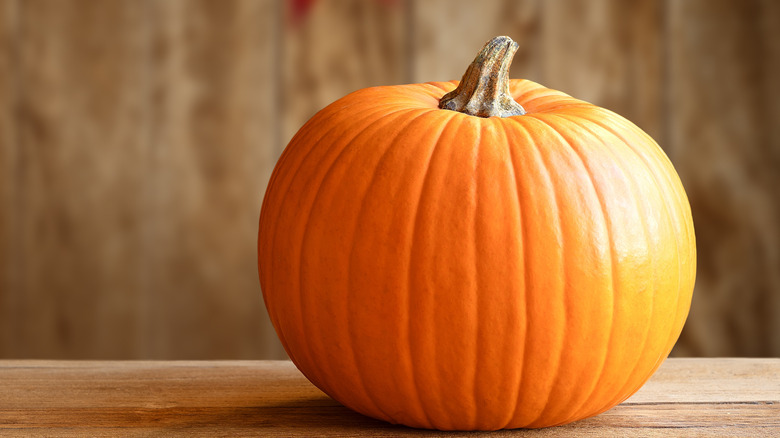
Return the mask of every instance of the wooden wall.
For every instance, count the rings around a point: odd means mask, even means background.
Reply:
[[[266,318],[256,273],[256,225],[265,185],[284,144],[315,111],[350,91],[372,85],[458,79],[484,41],[503,33],[521,43],[510,75],[536,81],[622,113],[656,138],[674,161],[690,197],[698,236],[699,270],[692,312],[675,353],[679,355],[780,356],[780,3],[770,0],[550,0],[317,0],[296,22],[289,18],[286,4],[270,0],[80,0],[76,1],[0,0],[0,358],[278,358],[284,355]]]

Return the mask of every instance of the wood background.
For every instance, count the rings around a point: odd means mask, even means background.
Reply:
[[[457,79],[485,41],[506,33],[521,44],[510,73],[513,78],[527,78],[613,110],[629,118],[657,139],[677,167],[692,204],[699,251],[699,269],[692,312],[674,354],[702,356],[780,356],[780,2],[769,0],[551,0],[406,0],[317,0],[303,18],[293,23],[285,3],[269,0],[141,0],[87,1],[0,0],[0,358],[182,359],[285,357],[266,318],[256,273],[256,227],[264,189],[275,162],[289,138],[318,109],[349,92],[366,86]]]

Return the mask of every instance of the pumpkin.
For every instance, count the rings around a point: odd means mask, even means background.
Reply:
[[[595,415],[620,403],[638,390],[670,353],[688,314],[695,275],[695,244],[691,212],[682,184],[667,156],[645,132],[617,114],[527,80],[509,80],[507,72],[517,44],[505,36],[488,42],[460,81],[366,88],[341,98],[314,115],[292,139],[276,165],[265,195],[259,222],[258,265],[264,301],[276,331],[291,360],[312,383],[343,405],[370,417],[414,427],[447,430],[487,430],[554,426]]]

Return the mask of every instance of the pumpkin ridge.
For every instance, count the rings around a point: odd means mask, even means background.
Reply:
[[[611,237],[612,231],[611,221],[602,194],[593,178],[593,171],[588,165],[569,137],[560,133],[566,142],[579,159],[589,177],[600,206],[609,242],[613,309],[613,316],[615,312],[616,298],[615,292],[617,288],[615,281],[617,275],[615,269],[614,239]],[[646,243],[649,248],[648,233],[647,226],[640,208],[635,198],[636,191],[632,179],[627,177],[622,167],[623,162],[608,148],[607,144],[585,125],[574,122],[562,114],[551,114],[550,116],[557,118],[562,122],[568,122],[570,126],[570,132],[580,128],[589,132],[597,141],[601,141],[604,150],[608,150],[614,161],[620,160],[621,165],[617,167],[629,183],[634,206],[637,210],[637,215],[641,220]],[[590,389],[588,394],[576,409],[572,410],[573,414],[558,424],[563,424],[581,418],[591,416],[586,407],[595,390],[601,386],[609,355],[605,355],[597,377]],[[611,322],[610,334],[607,345],[611,344],[614,331],[614,322]],[[645,332],[643,346],[646,344],[650,324]],[[655,278],[653,274],[653,292],[650,294],[652,298],[655,291]],[[634,369],[641,361],[641,354],[637,359]],[[649,250],[652,266],[653,253]],[[639,349],[644,352],[644,347]],[[615,404],[609,404],[610,408]]]
[[[300,327],[304,337],[311,339],[306,333],[306,319],[304,315],[305,308],[303,304],[303,280],[302,282],[303,270],[301,269],[304,252],[303,247],[306,237],[306,231],[304,231],[302,240],[298,263],[298,303]],[[308,231],[308,224],[311,218],[311,214],[322,184],[329,171],[333,167],[348,145],[354,141],[360,134],[361,130],[343,144],[342,150],[336,155],[331,164],[321,178],[318,188],[310,203],[309,212],[303,224],[303,229]],[[317,376],[313,381],[308,375],[306,375],[315,385],[328,394],[337,394],[329,384],[320,379],[320,375],[329,373],[315,367]],[[291,177],[287,189],[281,193],[286,193],[297,179],[298,174],[305,165],[307,160],[316,148],[312,147],[301,160]],[[335,142],[329,145],[323,155],[327,155],[332,150],[338,147],[339,143]],[[329,134],[343,126],[338,124],[329,129],[327,133],[320,137],[320,141]],[[369,120],[371,116],[365,116],[361,121]],[[309,356],[306,363],[313,363]],[[288,352],[292,359],[294,354]]]
[[[277,180],[282,171],[273,171],[267,184],[265,194],[262,201],[260,217],[259,221],[260,225],[260,230],[264,229],[263,225],[268,221],[268,210],[267,205],[272,202],[271,199],[274,194],[274,188]],[[277,161],[276,169],[283,169],[289,159],[294,153],[293,148],[285,148]],[[313,124],[306,123],[294,136],[293,140],[297,137],[308,139],[308,135],[313,135],[312,131],[316,132],[313,128]],[[263,260],[260,257],[260,250],[263,245],[258,244],[258,260]],[[264,270],[260,269],[260,277],[261,285],[264,283],[262,274]],[[329,114],[328,121],[337,115],[336,113]],[[265,276],[273,270],[268,270]]]
[[[678,271],[677,280],[679,284],[676,289],[677,301],[676,311],[674,319],[679,327],[673,327],[666,344],[673,344],[667,347],[667,353],[663,357],[667,357],[674,345],[672,341],[678,337],[684,323],[686,319],[679,320],[680,301],[681,297],[680,291],[683,285],[679,274],[683,274],[682,265],[682,259],[680,249],[680,234],[678,224],[683,222],[686,236],[690,239],[693,234],[681,200],[680,196],[674,196],[675,215],[669,209],[670,197],[668,190],[676,185],[680,185],[679,179],[674,182],[666,168],[671,165],[667,157],[663,154],[667,162],[661,162],[654,165],[648,162],[647,158],[633,147],[631,142],[627,141],[624,136],[605,124],[591,120],[595,124],[607,130],[627,144],[629,148],[633,151],[644,164],[655,181],[656,185],[665,201],[663,205],[667,217],[675,234],[674,239],[676,248],[678,263]],[[621,117],[612,117],[633,131],[636,127]],[[658,175],[659,170],[663,173],[662,178],[666,184],[659,184],[660,179]],[[659,358],[656,369],[664,359]],[[690,247],[695,249],[695,245]]]
[[[474,418],[469,419],[470,424],[469,429],[474,429],[478,427],[480,405],[478,395],[479,390],[478,379],[481,359],[480,334],[484,329],[481,323],[482,319],[480,314],[484,312],[480,303],[481,294],[480,293],[480,262],[478,258],[478,247],[479,235],[477,226],[479,206],[479,180],[477,176],[483,133],[486,123],[479,123],[473,145],[473,166],[471,170],[472,178],[474,182],[470,189],[473,193],[473,207],[471,208],[472,222],[473,238],[470,242],[471,246],[470,258],[473,262],[472,272],[474,279],[470,298],[475,304],[470,316],[474,318],[473,324],[475,328],[474,333],[474,341],[473,372],[471,380],[472,388],[471,392],[475,406],[470,412]]]
[[[306,123],[290,142],[302,142],[304,139],[311,140],[303,135],[311,134],[313,138],[316,132],[319,136],[316,141],[317,143],[336,130],[343,127],[342,124],[336,124],[327,129],[322,132],[317,132],[315,128],[319,123],[330,122],[339,115],[339,112],[335,112],[328,113],[315,123]],[[294,170],[290,169],[285,173],[290,175],[285,188],[277,190],[281,193],[287,193],[290,187],[297,178],[300,170],[306,163],[309,156],[316,148],[309,148],[297,164]],[[260,218],[261,223],[264,223],[262,218],[266,217],[265,222],[272,220],[262,213],[266,210],[266,203],[272,203],[270,194],[273,194],[274,190],[282,172],[278,172],[274,171],[267,185],[266,194],[263,201]],[[287,147],[283,152],[276,166],[277,169],[282,169],[283,164],[293,164],[285,162],[294,154],[293,148]],[[357,122],[355,124],[368,120],[372,116],[382,112],[381,108],[376,111],[367,114]],[[268,227],[275,229],[277,221],[274,221],[273,225],[269,224]],[[270,245],[273,246],[273,233],[269,233],[271,242]],[[280,202],[277,197],[274,197],[273,203]],[[258,245],[258,252],[259,252],[261,245]],[[274,272],[271,268],[268,273]]]
[[[455,89],[460,81],[455,80],[451,81],[435,81],[427,82],[421,85],[425,85],[434,87],[438,90],[444,91],[446,95],[446,93]],[[443,95],[437,97],[437,105],[439,100]],[[449,90],[447,88],[452,85],[454,87]]]
[[[644,164],[651,170],[651,174],[658,187],[662,187],[661,194],[666,202],[663,203],[667,219],[670,224],[670,228],[674,230],[675,238],[675,244],[677,255],[677,278],[675,314],[673,321],[678,321],[680,306],[680,291],[683,285],[680,278],[683,273],[682,266],[682,258],[680,252],[680,234],[675,225],[678,221],[672,220],[676,215],[671,213],[668,208],[667,204],[669,197],[666,191],[667,186],[658,185],[658,178],[655,172],[648,164]],[[653,366],[651,374],[655,372],[674,347],[674,341],[680,334],[685,318],[682,321],[677,323],[677,328],[674,323],[670,329],[670,333],[666,345],[665,353],[662,353],[656,360],[656,364]],[[674,182],[665,168],[661,166],[664,171],[665,181],[670,187]],[[636,151],[633,147],[629,146],[631,150],[647,163],[643,156]],[[679,197],[674,204],[677,208],[682,207]],[[688,221],[684,220],[686,234],[690,236],[688,233]],[[635,386],[634,392],[640,388],[644,382],[642,382]],[[624,136],[612,132],[619,138],[625,142]],[[684,212],[680,211],[678,213],[684,216]],[[685,219],[684,217],[678,217],[678,219]]]
[[[664,217],[670,223],[670,229],[674,230],[674,239],[677,256],[678,268],[676,295],[675,315],[672,321],[679,321],[680,298],[680,290],[683,286],[680,276],[683,272],[681,268],[682,259],[680,251],[679,230],[675,225],[676,221],[673,219],[687,219],[684,217],[679,217],[670,211],[668,206],[670,202],[669,195],[666,190],[672,186],[673,181],[670,181],[669,175],[665,175],[664,178],[666,185],[659,184],[659,178],[656,166],[660,167],[664,174],[669,174],[665,167],[662,163],[650,163],[644,155],[638,152],[624,136],[613,129],[598,121],[579,115],[576,116],[589,121],[604,129],[613,135],[626,145],[637,157],[642,162],[655,183],[656,187],[659,187],[659,192],[664,201],[662,205],[665,213]],[[678,323],[679,327],[672,326],[666,342],[665,354],[663,353],[657,358],[656,363],[651,369],[648,379],[657,369],[670,352],[674,344],[673,340],[678,336],[685,319]],[[617,116],[616,119],[629,128],[636,129],[633,125],[624,123],[622,117]],[[682,220],[685,224],[686,233],[688,228],[687,220]],[[645,382],[642,382],[636,386],[635,392]],[[676,207],[680,207],[680,202],[672,202]],[[610,408],[608,407],[600,411],[603,412]]]
[[[517,203],[517,219],[520,223],[521,233],[520,239],[523,262],[523,309],[526,315],[523,319],[523,323],[525,327],[523,330],[523,348],[521,349],[523,356],[519,362],[522,364],[525,354],[527,330],[527,307],[525,301],[525,291],[527,283],[528,271],[525,266],[526,262],[526,256],[525,252],[526,242],[526,234],[525,225],[522,216],[522,201],[520,197],[520,192],[518,188],[518,181],[515,166],[514,154],[513,149],[514,142],[510,141],[508,132],[504,123],[495,123],[496,129],[502,133],[506,147],[509,160],[509,166],[511,182],[514,189],[514,198]],[[515,387],[514,396],[510,398],[513,404],[511,408],[507,410],[507,419],[502,422],[502,428],[506,428],[510,425],[512,420],[516,415],[522,382],[523,368],[521,364],[521,369]],[[509,360],[508,363],[514,363],[517,361]]]
[[[287,172],[290,174],[289,180],[283,190],[280,189],[280,193],[287,193],[298,178],[298,175],[302,168],[304,168],[310,156],[316,148],[310,148],[297,164],[299,165]],[[275,236],[277,231],[276,229],[279,223],[278,213],[273,224],[269,224],[269,229],[273,230],[269,235],[270,242],[269,244],[271,253],[275,253],[276,241]],[[318,138],[318,142],[340,128],[343,128],[343,124],[339,123],[329,129],[320,136]],[[369,120],[376,114],[381,114],[381,108],[376,111],[370,113],[359,119],[359,121],[352,125],[363,123]],[[299,357],[290,349],[285,349],[293,362],[297,364],[301,363],[301,357]],[[302,330],[305,330],[305,323],[303,320],[303,313],[302,308],[299,308],[299,314],[300,326]],[[316,377],[312,378],[311,373],[304,372],[307,378],[319,386],[320,382],[320,379]],[[276,325],[279,337],[286,339],[281,324],[277,323]],[[325,154],[334,148],[339,143],[334,143],[329,146]],[[345,143],[351,142],[360,132],[356,132],[354,137]],[[269,310],[269,314],[273,318],[276,313]],[[281,204],[285,202],[281,198],[278,202]],[[333,117],[337,117],[338,113],[333,113]],[[311,358],[306,357],[306,361],[311,361]],[[273,268],[268,271],[273,273]],[[311,125],[316,126],[316,124]]]
[[[526,79],[509,79],[509,92],[513,99],[514,99],[520,103],[520,100],[525,100],[526,95],[547,90],[554,93],[555,91],[532,80]]]
[[[441,151],[441,137],[452,125],[456,118],[454,115],[447,114],[447,119],[442,124],[442,128],[435,140],[423,172],[422,182],[419,194],[416,196],[417,202],[414,212],[412,222],[412,229],[410,233],[409,256],[410,262],[413,258],[415,242],[417,237],[421,219],[420,212],[420,206],[425,189],[429,182],[430,172],[430,166],[437,151]],[[408,315],[413,315],[412,303],[412,299],[411,295],[413,291],[412,284],[412,274],[413,270],[410,263],[407,275],[407,304],[409,307]],[[409,349],[409,356],[412,357],[412,321],[411,317],[407,316],[407,342]],[[412,371],[412,377],[421,405],[425,405],[420,395],[419,382],[415,368],[413,366]],[[425,414],[430,426],[435,427],[435,424]],[[436,381],[437,386],[441,387],[441,381]]]
[[[519,410],[524,407],[519,402],[522,396],[527,392],[522,390],[528,380],[526,376],[529,339],[529,322],[530,318],[528,301],[530,280],[530,270],[528,266],[528,260],[529,260],[527,247],[530,240],[528,226],[524,216],[525,204],[524,205],[518,186],[522,184],[518,179],[518,173],[515,165],[516,161],[514,157],[514,145],[519,143],[528,144],[533,141],[526,127],[516,119],[508,119],[517,123],[524,134],[525,140],[516,140],[516,135],[512,135],[515,139],[509,146],[510,152],[510,156],[518,201],[518,209],[521,226],[523,265],[524,276],[523,295],[524,311],[525,315],[523,319],[524,323],[523,351],[521,361],[520,381],[517,390],[517,394],[514,400],[514,408],[512,412],[512,418],[507,425],[511,424],[512,419],[516,419],[520,417]],[[512,427],[523,427],[527,425],[527,422],[520,424],[512,424]],[[506,124],[501,123],[506,132]]]
[[[610,217],[607,213],[606,206],[603,197],[597,189],[596,192],[603,215],[609,241],[609,246],[612,292],[612,314],[613,316],[610,320],[611,327],[609,331],[608,346],[612,344],[614,331],[614,316],[617,312],[616,307],[617,297],[616,293],[617,289],[616,279],[618,274],[615,271],[615,261],[616,257],[614,249],[614,240],[612,237],[612,225]],[[604,357],[598,375],[592,387],[589,391],[589,395],[585,397],[579,407],[573,410],[573,415],[562,423],[574,418],[583,416],[583,410],[585,417],[592,415],[592,410],[586,409],[589,400],[600,386],[604,378],[608,360],[610,355],[607,353]],[[592,172],[580,155],[571,143],[567,138],[567,142],[580,159],[588,174],[595,189],[596,186],[592,176]],[[560,114],[552,114],[555,116],[562,117]],[[614,348],[608,347],[608,351]]]
[[[311,147],[299,161],[294,169],[290,169],[287,173],[290,174],[289,180],[287,185],[283,190],[280,188],[280,193],[287,193],[290,187],[296,180],[302,168],[305,167],[310,156],[317,148]],[[379,105],[373,108],[375,111],[362,113],[363,117],[351,122],[349,128],[354,129],[355,126],[360,126],[362,123],[372,119],[376,115],[382,113],[387,110]],[[338,123],[321,132],[315,143],[318,143],[335,131],[342,129],[346,130],[343,123]],[[403,105],[396,105],[397,109],[386,114],[388,116],[392,115],[399,112],[408,110]],[[329,118],[319,121],[319,123],[323,123],[332,119],[338,116],[339,112],[332,112]],[[336,146],[336,142],[328,146],[329,150]],[[357,132],[353,135],[357,136],[360,132]],[[372,121],[367,124],[370,125]]]
[[[440,172],[445,188],[449,186],[453,167],[458,164],[457,159],[461,152],[458,148],[463,137],[462,131],[469,128],[469,118],[464,115],[453,112],[451,120],[453,124],[448,124],[447,130],[442,132],[442,138],[446,132],[453,132],[452,136],[455,142],[445,143],[441,149],[444,153],[443,157],[444,165]],[[453,409],[453,402],[462,402],[466,400],[465,396],[467,392],[462,390],[462,385],[458,385],[457,397],[450,393],[450,398],[440,398],[440,403],[446,414],[446,424],[436,427],[443,430],[455,430],[460,429],[457,425],[463,417],[461,412]],[[434,361],[439,372],[435,373],[438,388],[454,388],[451,382],[443,380],[447,374],[446,369],[448,365],[438,358],[441,351],[442,342],[434,342],[439,348],[435,350]],[[436,335],[444,331],[439,320],[431,329],[432,339],[436,340]],[[432,292],[434,301],[442,297],[442,289],[437,287]],[[441,219],[441,211],[437,209],[434,219]],[[436,313],[429,315],[429,320],[436,320]],[[436,191],[432,196],[436,198],[440,197],[440,192]],[[445,340],[452,341],[448,337],[445,331]],[[427,183],[429,179],[426,179],[426,187],[431,190]],[[417,216],[418,222],[422,216]],[[434,312],[439,309],[433,308]],[[442,140],[440,137],[440,145]]]
[[[576,157],[576,160],[587,175],[587,179],[590,183],[594,195],[599,205],[599,210],[604,224],[607,237],[610,243],[610,267],[614,270],[614,265],[612,262],[612,240],[607,222],[605,209],[594,180],[590,171],[579,154],[574,147],[568,137],[561,132],[557,127],[552,125],[544,117],[535,116],[534,119],[544,125],[554,136],[558,138],[558,144],[565,148],[566,146],[571,152],[571,156]],[[550,399],[554,391],[555,385],[550,389],[547,403],[539,418],[551,416],[549,410],[557,410],[550,406]],[[571,306],[571,294],[564,292],[564,297],[563,302],[566,308],[565,315],[569,316],[569,310]],[[612,285],[613,307],[615,302],[614,281],[614,275],[611,274]],[[559,360],[559,372],[560,370],[560,363],[563,362],[563,353],[566,349],[565,344],[561,350],[561,357]],[[564,266],[569,265],[566,261],[566,251],[562,251],[564,258]],[[571,290],[568,286],[569,282],[566,280],[564,291]],[[559,226],[563,228],[562,222],[559,218]],[[529,424],[534,425],[538,419]],[[564,233],[562,231],[562,241],[564,237]],[[564,412],[568,411],[565,406]],[[555,413],[560,415],[560,411]],[[567,338],[564,334],[563,339]],[[612,333],[612,329],[610,329],[610,334]]]
[[[355,135],[344,141],[335,141],[329,145],[323,154],[323,158],[328,156],[332,150],[335,154],[331,163],[322,175],[314,195],[310,201],[308,213],[302,225],[304,232],[299,246],[298,263],[298,294],[299,326],[304,336],[311,341],[312,337],[307,334],[306,308],[304,304],[303,271],[300,267],[304,254],[303,248],[308,232],[308,224],[321,187],[330,172],[344,152],[359,136],[362,131],[372,125],[371,119],[373,114],[381,113],[381,109],[360,119],[360,123],[349,125],[353,130],[355,126],[361,126],[360,130],[353,131]],[[312,365],[310,369],[315,369],[316,375],[312,382],[326,393],[338,395],[339,391],[334,389],[320,378],[321,375],[332,375],[331,371],[323,368],[323,364],[315,364],[309,355],[304,363]],[[316,148],[312,147],[301,161],[291,176],[289,185],[283,193],[287,193],[292,185],[297,181],[299,172],[305,167],[313,152]],[[329,133],[337,131],[339,127],[343,128],[343,124],[339,123],[331,129]],[[311,182],[316,183],[316,180]]]
[[[430,102],[426,102],[431,105],[427,108],[434,110],[439,110],[438,106],[440,98],[450,90],[453,85],[452,82],[428,82],[421,84],[417,84],[419,87],[415,89],[415,96],[419,99],[424,99],[428,101],[430,98]]]
[[[542,153],[540,148],[535,138],[531,137],[527,125],[516,118],[505,118],[511,120],[519,125],[531,141],[528,142],[530,151],[531,149],[538,160],[539,168],[544,175],[544,180],[551,193],[551,204],[556,212],[552,215],[555,219],[557,230],[554,234],[559,240],[558,263],[561,269],[561,276],[565,278],[565,268],[563,258],[564,245],[563,238],[564,233],[562,228],[559,195],[551,175],[549,164]],[[566,294],[566,283],[564,280],[561,289],[561,293],[564,297],[561,315],[563,320],[562,324],[559,349],[554,366],[556,370],[552,375],[557,374],[562,357],[564,345],[563,340],[566,336],[567,303],[565,298]],[[525,426],[534,428],[533,424],[543,415],[549,405],[552,389],[555,385],[554,379],[550,379],[549,386],[546,391],[547,395],[545,401],[536,417],[531,421],[526,421]],[[532,114],[527,114],[521,119],[525,121],[531,120],[540,121]],[[540,293],[535,286],[531,295]],[[525,361],[528,357],[524,357],[524,370],[527,365]],[[549,291],[545,291],[541,293],[546,293]]]
[[[447,129],[451,129],[456,133],[454,137],[459,142],[455,144],[449,144],[442,149],[448,153],[446,160],[446,167],[442,172],[446,186],[449,182],[454,160],[457,164],[456,158],[460,153],[457,147],[462,139],[461,131],[468,128],[469,118],[462,114],[453,112],[452,119],[455,123]],[[449,424],[440,428],[447,430],[457,430],[459,427],[452,425],[458,423],[460,419],[460,412],[455,412],[455,417],[453,417],[452,400],[443,400],[443,404],[449,415],[447,419]],[[452,383],[439,381],[439,387],[445,387]],[[447,374],[444,372],[439,372],[435,377],[442,380],[442,376]],[[446,368],[446,364],[442,366],[441,361],[437,361],[438,369]],[[434,333],[441,331],[441,327],[435,327]],[[465,390],[458,395],[461,396],[465,395]],[[434,291],[436,298],[441,295]],[[430,318],[434,318],[433,314]]]
[[[525,329],[523,351],[521,364],[520,383],[518,387],[518,395],[515,401],[515,410],[512,417],[515,421],[522,416],[520,410],[526,408],[520,401],[528,392],[528,390],[523,390],[529,380],[527,375],[529,354],[528,353],[531,324],[529,322],[531,318],[529,298],[534,288],[531,287],[528,251],[527,247],[531,240],[527,223],[524,219],[523,212],[525,205],[521,200],[520,191],[518,187],[518,196],[521,221],[523,245],[524,289],[524,304],[525,316],[524,321]],[[517,131],[522,132],[524,138],[520,140],[515,140],[512,144],[519,144],[528,145],[527,149],[536,156],[536,161],[540,160],[534,144],[535,140],[531,135],[524,123],[514,118],[507,118],[507,124],[511,123],[519,125]],[[523,422],[510,425],[514,428],[523,427],[527,427],[530,421],[524,420]],[[515,176],[523,175],[523,172],[517,172],[517,169],[513,169]],[[513,158],[512,162],[513,166],[516,161]],[[517,138],[517,133],[513,137]],[[519,180],[517,185],[520,185]]]
[[[601,218],[604,224],[609,247],[610,280],[611,288],[610,294],[612,298],[612,314],[610,319],[610,326],[607,345],[611,344],[614,332],[614,315],[616,314],[617,296],[617,290],[615,266],[614,241],[612,234],[612,224],[602,195],[593,177],[593,173],[569,137],[550,125],[562,140],[564,145],[568,146],[576,157],[587,175],[594,193],[598,202],[601,214]],[[579,417],[582,413],[577,411],[586,405],[588,400],[592,395],[594,390],[598,388],[604,375],[608,354],[605,353],[600,369],[588,396],[584,398],[578,409],[569,411],[573,413],[570,418]],[[538,120],[549,125],[546,120],[539,118]],[[550,116],[557,117],[561,117],[560,115],[551,113]]]
[[[692,221],[689,201],[684,190],[674,191],[673,195],[680,213],[681,217],[691,219],[681,221],[685,229],[686,239],[693,254],[690,272],[695,280],[696,269],[695,256],[696,252],[695,239],[695,234]],[[676,186],[682,188],[683,186],[679,175],[674,171],[674,167],[669,156],[666,155],[660,147],[658,147],[657,159],[662,163],[666,180],[669,185],[665,186],[667,190],[671,187]],[[641,138],[643,137],[650,140],[655,144],[651,137],[640,129],[635,128],[635,134]],[[682,329],[683,320],[680,324],[679,330]]]
[[[561,290],[563,309],[563,321],[561,333],[561,342],[559,346],[558,358],[555,362],[555,376],[559,373],[565,349],[565,341],[568,331],[567,322],[569,314],[569,302],[567,290],[565,254],[566,254],[565,235],[563,228],[559,194],[559,189],[553,182],[550,170],[551,165],[544,155],[540,154],[543,164],[543,168],[552,187],[551,186],[554,195],[553,199],[555,208],[556,223],[558,230],[557,234],[560,238],[559,244],[560,249],[558,261],[562,268],[561,271],[563,282]],[[552,393],[556,385],[555,379],[553,379],[543,408],[537,418],[532,421],[529,426],[533,427],[534,424],[541,419],[550,407]]]
[[[383,141],[387,143],[386,149],[382,152],[372,173],[371,179],[366,186],[366,189],[360,202],[357,214],[357,220],[359,223],[366,209],[366,205],[372,186],[376,183],[377,169],[382,165],[391,149],[397,147],[406,146],[398,141],[407,130],[419,119],[433,113],[425,109],[410,110],[409,120],[404,120],[401,129],[400,127],[392,138],[387,138]],[[347,275],[348,281],[346,305],[349,310],[350,304],[355,301],[349,297],[354,288],[351,284],[352,283],[353,261],[358,240],[354,235],[351,243],[349,254],[349,261],[347,265]],[[422,406],[422,402],[417,392],[417,399],[420,405],[420,413],[425,417],[425,421],[430,425],[430,420]],[[379,406],[381,403],[377,403],[366,385],[366,394],[371,398],[375,405]],[[352,345],[357,344],[354,335],[354,331],[348,331]],[[398,423],[397,419],[382,411],[391,422]],[[358,356],[357,352],[353,350],[353,355],[357,364]],[[365,377],[361,373],[360,378],[364,383],[366,381]],[[356,314],[356,312],[347,311],[347,315],[351,315]],[[357,373],[360,374],[361,367],[357,367]],[[416,386],[412,385],[413,389],[417,390]],[[411,112],[417,113],[411,116]]]
[[[542,85],[526,79],[516,79],[511,81],[514,89],[511,94],[513,98],[525,108],[527,109],[529,114],[538,113],[550,113],[562,109],[566,109],[576,107],[589,109],[590,108],[596,108],[593,104],[573,97],[563,92],[545,87]]]
[[[520,397],[523,380],[524,362],[527,344],[528,320],[528,312],[526,300],[526,290],[528,282],[527,256],[526,255],[527,233],[523,216],[523,206],[518,187],[519,183],[515,166],[514,151],[514,141],[510,140],[505,123],[499,123],[498,126],[500,126],[506,140],[506,144],[510,161],[509,166],[517,203],[518,219],[520,223],[521,235],[520,234],[522,261],[523,259],[523,309],[525,313],[523,320],[523,340],[522,356],[520,362],[521,366],[514,396],[510,399],[513,400],[513,405],[509,411],[509,417],[502,427],[506,428],[510,426],[512,419],[517,417],[518,401]]]
[[[262,214],[270,208],[265,204],[277,203],[281,201],[275,199],[271,200],[270,194],[273,194],[280,176],[283,172],[276,172],[275,170],[269,180],[261,209],[260,224],[268,223],[267,228],[275,230],[278,220],[273,220],[272,224],[268,222],[274,219],[278,219],[278,212],[272,219]],[[263,298],[270,317],[281,343],[294,363],[299,363],[286,342],[286,339],[276,311],[277,309],[268,306],[267,297],[263,292]],[[304,131],[303,127],[294,137],[293,140],[299,137],[301,141],[308,138],[309,135],[314,136],[317,131],[314,129],[315,123],[307,123],[308,128]],[[287,162],[294,153],[293,148],[285,148],[280,158],[276,168],[283,169],[282,165]],[[265,290],[262,285],[268,286],[271,281],[268,276],[273,273],[274,269],[267,269],[265,279],[261,278],[261,289]],[[274,233],[269,233],[266,244],[271,247],[269,251],[273,254],[274,242]],[[285,190],[279,192],[286,193],[290,185],[295,181],[295,177],[298,173],[299,167],[296,167]],[[318,141],[332,132],[337,127],[335,126],[320,134]],[[310,148],[301,160],[298,166],[302,166],[306,159],[314,148]],[[330,121],[338,115],[335,111],[322,119]],[[258,254],[260,254],[262,245],[258,244]]]
[[[309,224],[323,188],[330,179],[345,153],[351,149],[359,139],[367,135],[367,132],[380,132],[382,128],[391,124],[409,110],[402,109],[389,114],[385,114],[380,120],[369,123],[361,129],[356,131],[354,137],[345,143],[321,178],[314,195],[303,227],[304,231],[300,246],[299,266],[303,266],[306,243],[310,234]],[[356,364],[356,355],[352,342],[348,343],[350,362],[355,370],[356,381],[364,397],[374,409],[373,412],[380,412],[384,418],[390,418],[384,410],[378,405],[369,392],[359,368]],[[299,291],[301,314],[307,313],[304,296],[303,270],[299,268]],[[306,318],[303,318],[301,327],[305,337],[309,340],[315,349],[318,345],[317,338],[306,334]],[[346,332],[351,335],[350,328],[350,320],[348,316],[344,321],[346,326]],[[321,373],[325,371],[323,367],[312,364]],[[339,394],[331,388],[329,394]],[[360,412],[370,416],[368,412]],[[345,397],[350,400],[353,397]],[[331,374],[329,371],[324,374]]]
[[[625,163],[619,155],[614,153],[608,144],[590,128],[586,124],[573,122],[572,116],[557,115],[562,118],[589,132],[596,140],[600,141],[613,161],[621,163],[618,167],[628,183],[631,190],[632,199],[642,226],[644,237],[648,250],[648,256],[652,274],[651,291],[649,292],[652,302],[650,309],[650,316],[640,349],[643,353],[638,358],[632,369],[628,374],[628,378],[625,384],[621,388],[619,394],[625,394],[618,397],[624,399],[631,396],[636,390],[626,393],[626,389],[631,381],[630,376],[634,376],[636,371],[640,364],[644,362],[644,356],[646,353],[646,346],[653,326],[653,322],[657,314],[656,309],[656,277],[655,254],[656,248],[649,237],[650,233],[647,224],[646,218],[647,214],[637,201],[636,195],[637,191],[635,179],[628,176],[623,170]],[[612,399],[608,405],[610,407],[616,405],[618,400]]]
[[[308,140],[310,139],[304,136],[315,135],[310,132],[312,131],[319,134],[318,141],[325,137],[341,125],[337,124],[322,132],[317,132],[316,127],[321,124],[328,123],[328,124],[338,117],[345,110],[355,105],[355,103],[349,103],[338,111],[332,111],[326,112],[316,119],[313,118],[302,126],[298,132],[291,138],[289,144],[295,144],[304,143],[304,139]],[[285,148],[277,161],[277,167],[281,168],[285,165],[288,158],[293,155],[295,148]],[[270,187],[271,181],[275,181],[278,176],[274,171],[268,184]],[[310,148],[301,160],[301,165],[313,148]],[[330,105],[322,110],[326,111]],[[378,106],[371,109],[379,109]]]
[[[420,186],[420,191],[416,197],[417,201],[414,212],[412,222],[412,230],[410,234],[409,255],[409,261],[414,253],[414,244],[420,219],[420,204],[425,187],[429,180],[431,163],[437,150],[440,150],[442,136],[451,126],[456,119],[453,115],[447,114],[446,121],[442,123],[442,127],[435,140],[423,172],[422,184]],[[412,358],[412,319],[408,316],[413,314],[412,309],[412,274],[411,265],[407,275],[407,303],[409,310],[407,317],[407,342],[409,349],[409,357]],[[412,378],[421,406],[424,405],[423,399],[420,395],[419,380],[413,367],[412,369]],[[426,413],[425,416],[429,425],[433,426],[433,422]],[[438,380],[437,385],[441,386],[441,382]]]
[[[459,144],[451,149],[451,156],[457,157],[450,160],[446,174],[448,181],[459,178],[458,176],[453,176],[453,166],[459,172],[464,166],[464,161],[469,160],[468,164],[474,163],[470,169],[472,183],[465,198],[471,201],[463,213],[472,217],[472,222],[465,232],[473,236],[464,235],[463,240],[469,243],[465,249],[467,256],[472,262],[471,268],[464,280],[470,286],[466,287],[468,298],[473,304],[464,315],[463,324],[474,328],[470,331],[474,334],[470,340],[474,353],[470,359],[472,372],[470,378],[466,378],[464,369],[464,386],[470,389],[463,391],[464,396],[471,395],[471,401],[463,400],[472,405],[462,414],[463,422],[468,425],[464,429],[476,430],[479,417],[477,413],[479,407],[476,401],[477,382],[479,359],[477,355],[479,348],[478,334],[480,325],[479,314],[479,294],[477,288],[478,277],[477,268],[476,230],[475,224],[476,218],[477,192],[475,188],[477,182],[475,178],[477,160],[481,138],[481,120],[476,123],[469,117],[461,117],[461,122],[458,127],[462,130],[474,131],[474,139],[466,144],[463,135],[459,136]],[[480,128],[474,130],[474,125]],[[468,156],[468,158],[458,158]]]

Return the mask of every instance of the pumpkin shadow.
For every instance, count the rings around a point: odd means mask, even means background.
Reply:
[[[187,428],[227,428],[249,433],[253,432],[277,436],[315,436],[319,437],[340,436],[408,436],[429,437],[452,436],[474,437],[487,436],[492,437],[545,436],[542,430],[519,429],[488,432],[475,431],[455,432],[419,429],[389,423],[368,417],[354,411],[323,395],[289,401],[269,402],[265,399],[262,406],[231,407],[212,409],[206,411],[194,421],[188,423]]]

